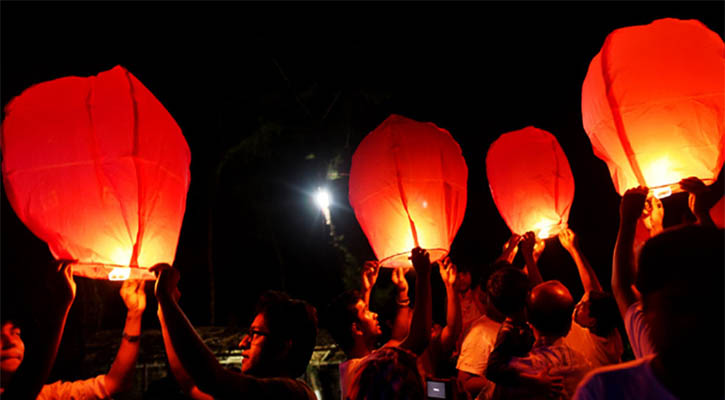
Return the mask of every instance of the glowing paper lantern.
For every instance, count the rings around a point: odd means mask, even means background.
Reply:
[[[686,177],[695,176],[706,182],[716,177],[723,163],[723,136],[725,88],[725,49],[721,37],[696,20],[661,19],[644,26],[635,26],[618,29],[608,35],[601,50],[591,62],[582,89],[582,105],[583,125],[591,141],[595,155],[607,163],[616,190],[621,196],[627,189],[641,185],[656,188],[655,195],[662,197],[680,188],[675,183]]]
[[[178,125],[158,100],[127,70],[119,66],[91,77],[65,77],[32,86],[8,104],[2,128],[3,178],[10,203],[19,217],[34,234],[46,242],[55,258],[78,260],[74,273],[85,277],[117,280],[129,278],[154,279],[148,268],[159,262],[173,263],[184,213],[189,180],[190,151]]]
[[[575,190],[574,181],[568,161],[556,138],[548,132],[531,126],[523,129],[503,134],[489,146],[486,158],[486,172],[492,196],[500,214],[512,232],[520,235],[532,230],[541,240],[556,235],[559,231],[566,228]]]
[[[349,199],[359,223],[382,266],[391,267],[402,267],[411,265],[408,259],[411,249],[417,246],[428,250],[433,262],[446,255],[464,217],[466,203],[467,167],[458,144],[447,131],[431,123],[422,123],[397,115],[392,115],[363,139],[353,155],[349,183]]]

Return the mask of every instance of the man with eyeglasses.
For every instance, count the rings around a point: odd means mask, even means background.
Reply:
[[[256,309],[256,315],[246,335],[240,343],[243,359],[240,373],[224,368],[198,335],[178,305],[179,292],[177,286],[180,276],[178,271],[167,264],[159,264],[150,269],[158,274],[155,291],[159,305],[158,314],[170,367],[177,381],[186,393],[195,399],[223,398],[242,395],[248,398],[313,400],[317,398],[304,381],[296,379],[305,372],[316,341],[317,327],[316,309],[302,300],[290,299],[286,294],[279,292],[266,292],[261,296]]]

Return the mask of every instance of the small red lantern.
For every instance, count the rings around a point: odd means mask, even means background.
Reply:
[[[546,131],[531,126],[523,129],[503,134],[490,145],[486,158],[486,172],[492,196],[500,214],[512,232],[520,235],[532,230],[539,238],[544,239],[558,234],[561,230],[566,228],[575,190],[574,181],[567,158],[555,137]]]
[[[34,85],[8,104],[2,128],[2,172],[9,201],[19,217],[34,234],[46,242],[55,258],[78,260],[73,273],[81,276],[104,279],[154,279],[148,268],[159,262],[173,263],[184,213],[189,181],[190,151],[178,125],[167,111],[148,89],[123,67],[119,66],[91,77],[66,77]]]
[[[667,18],[655,21],[648,25],[617,29],[608,35],[601,50],[591,62],[582,89],[582,107],[583,125],[591,141],[594,153],[607,163],[616,190],[622,196],[627,189],[641,185],[653,188],[655,196],[662,197],[679,190],[678,182],[685,177],[695,176],[706,182],[715,179],[723,164],[723,138],[725,90],[725,48],[721,37],[698,21]]]
[[[363,139],[353,155],[349,184],[349,199],[359,223],[382,266],[391,267],[403,267],[412,265],[408,259],[411,249],[417,246],[428,250],[433,262],[446,255],[464,217],[467,198],[467,167],[458,144],[447,131],[431,123],[422,123],[397,115],[391,115]]]

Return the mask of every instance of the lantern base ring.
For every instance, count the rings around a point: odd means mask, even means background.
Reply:
[[[649,187],[649,193],[655,197],[659,199],[667,197],[673,194],[684,192],[680,186],[678,181],[674,183],[661,185]],[[702,179],[702,182],[707,185],[714,183],[714,179]]]
[[[379,261],[381,267],[393,268],[412,267],[412,263],[409,259],[411,253],[409,250],[386,257]],[[431,263],[438,261],[449,254],[449,250],[441,248],[434,248],[430,249],[425,249],[429,254]]]
[[[137,280],[156,280],[155,275],[146,268],[135,266],[86,262],[76,262],[72,264],[73,266],[73,275],[94,279],[99,279],[115,281],[130,279]]]

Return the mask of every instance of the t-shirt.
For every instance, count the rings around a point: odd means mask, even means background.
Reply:
[[[603,367],[591,372],[583,379],[574,396],[574,400],[625,400],[630,399],[635,400],[676,400],[676,397],[669,392],[655,377],[651,365],[654,354],[625,363]]]
[[[637,301],[628,308],[624,316],[624,323],[626,332],[633,350],[634,356],[638,359],[655,353],[654,347],[650,341],[649,332],[649,327],[645,321],[644,318],[641,301]]]
[[[565,343],[573,349],[584,355],[591,364],[593,369],[601,366],[619,363],[623,352],[623,345],[621,337],[617,329],[613,329],[612,333],[607,338],[596,335],[588,329],[572,321],[570,332],[565,338]]]
[[[105,385],[105,375],[101,375],[86,380],[72,381],[74,382],[59,381],[49,384],[43,386],[36,399],[39,400],[64,399],[80,400],[91,399],[106,399],[110,397]]]
[[[502,324],[492,320],[484,315],[474,322],[465,337],[461,349],[456,368],[461,371],[480,376],[484,378],[489,355],[493,349],[498,332]],[[482,399],[490,398],[493,392],[495,385],[491,382],[481,390],[477,398]]]
[[[355,372],[365,357],[361,358],[352,358],[345,361],[339,364],[340,385],[341,393],[341,399],[345,399],[348,395],[353,380],[355,376]]]

